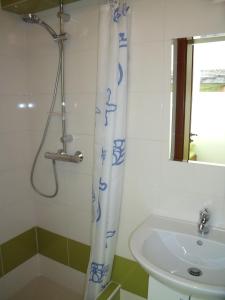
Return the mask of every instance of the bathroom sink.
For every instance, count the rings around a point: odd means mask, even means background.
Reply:
[[[204,236],[198,235],[197,224],[159,216],[151,215],[143,224],[132,233],[130,241],[130,248],[134,257],[147,272],[162,283],[170,287],[180,291],[188,295],[199,297],[205,297],[209,299],[225,299],[225,230],[217,228],[211,228],[210,233]]]

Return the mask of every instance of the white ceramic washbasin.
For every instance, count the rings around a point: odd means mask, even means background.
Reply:
[[[178,290],[188,295],[199,297],[205,297],[209,299],[225,299],[225,230],[213,228],[207,236],[201,237],[198,233],[197,224],[159,216],[151,215],[142,225],[133,232],[130,241],[130,248],[133,255],[142,267],[152,276],[168,286]],[[189,268],[196,268],[201,271],[201,275],[197,277],[188,273]]]

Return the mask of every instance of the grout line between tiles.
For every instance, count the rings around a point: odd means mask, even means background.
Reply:
[[[0,247],[0,254],[1,266],[2,276],[5,274],[4,269],[4,265],[2,251],[2,247]]]
[[[70,266],[70,261],[69,248],[69,239],[67,238],[66,242],[67,240],[67,265]]]
[[[39,253],[39,248],[38,235],[38,227],[35,227],[35,233],[36,245],[37,253]]]
[[[108,300],[113,300],[113,298],[116,294],[119,290],[120,292],[121,287],[120,283],[114,290],[110,296],[109,296]]]

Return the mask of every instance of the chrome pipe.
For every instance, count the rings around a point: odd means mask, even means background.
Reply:
[[[65,85],[64,66],[64,44],[62,39],[60,42],[59,40],[60,45],[61,65],[61,102],[62,123],[62,136],[61,140],[63,148],[63,152],[66,153],[67,151],[67,145],[65,141],[65,137],[67,136],[66,127],[66,109],[65,90]]]
[[[42,21],[39,23],[39,24],[49,32],[51,36],[55,39],[59,38],[58,37],[57,33],[53,30],[53,28],[49,26],[46,22]]]
[[[64,41],[62,38],[59,42],[61,51],[60,50],[61,60],[61,102],[62,122],[62,136],[61,140],[63,148],[63,152],[66,153],[67,151],[67,145],[64,138],[67,134],[66,129],[66,110],[65,91],[65,80],[64,71],[65,67],[64,60]],[[58,16],[59,18],[60,36],[62,36],[65,34],[64,29],[64,24],[63,15],[64,13],[63,2],[64,1],[60,0],[59,7],[59,12]]]
[[[64,24],[63,15],[64,13],[63,0],[60,0],[59,7],[58,17],[60,21],[60,34],[64,33]]]

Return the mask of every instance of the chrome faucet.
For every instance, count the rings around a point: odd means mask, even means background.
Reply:
[[[200,211],[200,221],[198,225],[198,229],[199,233],[203,235],[208,233],[209,232],[209,228],[207,224],[210,218],[210,214],[208,209],[206,208],[204,208],[204,209]]]

